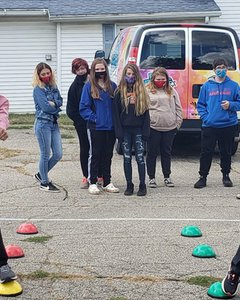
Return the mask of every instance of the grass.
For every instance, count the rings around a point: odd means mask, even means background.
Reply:
[[[13,157],[17,156],[21,154],[21,151],[19,150],[13,150],[5,148],[0,148],[0,159],[12,158]]]
[[[27,277],[33,279],[41,279],[46,278],[51,276],[51,273],[41,270],[38,270],[34,272],[29,274]]]
[[[185,281],[191,285],[198,285],[204,287],[208,287],[212,284],[218,281],[221,281],[222,279],[210,276],[197,276],[189,278]]]
[[[10,128],[21,129],[28,129],[33,127],[35,119],[35,115],[33,114],[28,113],[26,114],[11,114],[13,113],[9,114],[10,126]],[[74,128],[72,120],[68,118],[69,117],[65,114],[60,114],[59,123],[59,124],[61,128],[72,129]]]
[[[23,240],[23,241],[30,242],[39,243],[43,243],[41,244],[45,243],[53,237],[54,236],[37,236],[35,237],[30,237]]]

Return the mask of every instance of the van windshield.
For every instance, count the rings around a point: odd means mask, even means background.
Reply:
[[[148,69],[155,68],[161,66],[167,69],[185,69],[185,32],[182,30],[157,30],[146,33],[145,35],[141,52],[140,63],[140,69]]]
[[[194,30],[192,33],[192,70],[212,70],[212,64],[214,59],[218,57],[224,58],[228,62],[229,70],[236,70],[236,63],[233,44],[230,35],[227,33],[222,32],[200,31]]]

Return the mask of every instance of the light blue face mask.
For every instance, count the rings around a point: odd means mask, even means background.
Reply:
[[[215,74],[216,72],[216,75],[220,78],[224,78],[225,77],[227,73],[227,69],[225,68],[223,69],[216,69]]]

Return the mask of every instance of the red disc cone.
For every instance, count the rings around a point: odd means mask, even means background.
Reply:
[[[24,255],[23,251],[21,247],[13,244],[11,244],[7,246],[6,245],[5,249],[7,253],[9,259],[10,258],[19,258],[24,257]]]
[[[37,228],[34,224],[30,223],[24,223],[22,224],[18,227],[16,232],[20,234],[36,234],[38,233],[38,229]]]

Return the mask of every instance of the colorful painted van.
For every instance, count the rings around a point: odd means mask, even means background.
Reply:
[[[201,123],[196,109],[196,105],[201,85],[208,80],[208,78],[214,74],[212,70],[212,63],[215,58],[220,57],[224,58],[228,61],[229,67],[228,76],[240,84],[239,60],[240,54],[240,44],[239,39],[235,31],[230,28],[201,24],[149,24],[147,25],[139,25],[126,28],[119,33],[113,44],[108,58],[110,75],[112,80],[118,83],[120,79],[123,68],[129,62],[136,64],[139,66],[143,79],[147,83],[151,77],[152,72],[155,67],[162,66],[166,68],[170,76],[171,85],[175,87],[179,94],[183,109],[184,119],[183,124],[180,130],[189,133],[200,133]],[[239,132],[237,132],[233,152],[235,153],[237,149],[239,138]]]

